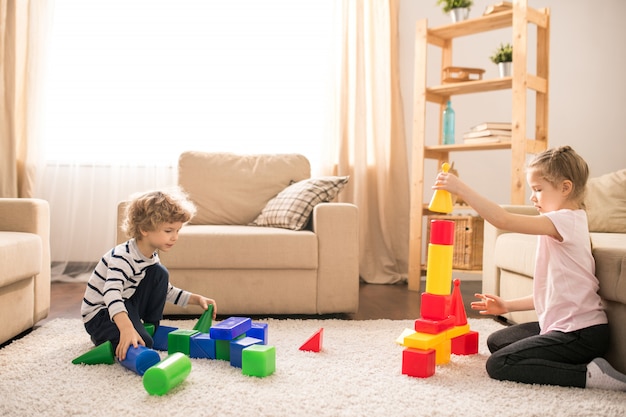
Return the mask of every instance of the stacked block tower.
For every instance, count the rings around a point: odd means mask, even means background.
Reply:
[[[430,239],[428,247],[426,285],[426,290],[421,296],[420,318],[415,321],[414,329],[406,329],[397,341],[405,347],[402,357],[402,373],[411,376],[426,378],[434,375],[436,366],[450,362],[451,354],[462,355],[474,354],[478,352],[478,333],[470,330],[460,290],[460,281],[456,278],[452,291],[452,267],[453,263],[455,222],[448,220],[432,220]],[[447,191],[437,190],[431,201],[430,210],[448,213],[452,211],[451,197]],[[448,168],[444,163],[444,172]]]

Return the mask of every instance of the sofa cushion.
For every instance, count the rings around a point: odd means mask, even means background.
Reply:
[[[345,176],[341,177],[328,176],[303,180],[289,186],[268,202],[259,215],[252,223],[252,225],[259,226],[266,226],[283,228],[295,230],[302,230],[306,225],[315,206],[322,202],[328,202],[332,201],[345,185],[348,181],[349,177]]]
[[[592,232],[603,232],[626,233],[626,168],[615,172],[598,177],[590,179],[587,185],[585,203],[589,224],[589,230]]]
[[[318,269],[318,245],[317,236],[311,231],[294,231],[278,228],[263,228],[251,226],[219,225],[187,225],[181,229],[177,243],[169,252],[161,252],[160,257],[162,262],[167,268],[188,269],[249,269],[253,270],[274,269]]]
[[[191,151],[182,153],[179,158],[178,175],[178,183],[188,194],[197,207],[197,214],[189,224],[230,225],[247,225],[257,217],[267,202],[290,184],[310,177],[310,164],[304,156],[295,154],[236,155],[229,153],[211,153]]]
[[[600,282],[600,295],[605,299],[626,304],[626,234],[608,233],[591,233],[592,245],[592,251],[596,264],[596,275]]]
[[[533,235],[528,235],[516,233],[504,233],[497,237],[494,253],[494,261],[496,266],[506,270],[526,275],[532,277],[534,274],[534,270],[537,242],[537,237]]]
[[[14,232],[0,231],[0,266],[0,287],[3,287],[25,278],[35,276],[41,272],[42,246],[42,242],[40,236],[32,233]]]

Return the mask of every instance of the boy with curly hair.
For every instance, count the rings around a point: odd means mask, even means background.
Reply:
[[[81,308],[81,312],[85,328],[95,346],[110,340],[118,358],[124,361],[128,347],[142,345],[151,348],[153,341],[143,324],[153,324],[158,329],[166,300],[178,305],[196,304],[206,310],[212,303],[214,317],[217,310],[215,300],[177,288],[170,284],[168,270],[160,263],[158,251],[168,252],[178,240],[178,234],[183,225],[191,220],[197,210],[183,193],[155,191],[136,196],[127,206],[123,228],[130,239],[103,255],[88,281]]]

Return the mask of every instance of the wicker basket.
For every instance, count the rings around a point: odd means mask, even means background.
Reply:
[[[430,242],[431,220],[450,220],[455,222],[455,230],[453,254],[453,268],[461,270],[482,270],[483,242],[484,219],[478,216],[456,215],[428,215],[427,236],[427,242]]]

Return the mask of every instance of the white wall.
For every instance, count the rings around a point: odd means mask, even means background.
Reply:
[[[626,2],[622,0],[529,0],[529,6],[537,9],[547,7],[551,10],[549,103],[549,146],[570,145],[588,161],[592,177],[626,167],[626,137],[620,121],[624,117],[626,81],[623,71],[626,66],[626,47],[622,44],[626,36]],[[413,83],[415,22],[426,17],[430,27],[449,24],[450,20],[436,4],[436,0],[400,0],[400,76],[409,154],[411,148],[413,109]],[[509,181],[510,175],[510,150],[450,154],[462,178],[480,192],[500,203],[510,203]],[[510,121],[511,104],[510,91],[452,97],[457,119],[457,138],[472,125],[484,121]],[[484,78],[498,77],[497,68],[488,58],[500,42],[511,42],[511,30],[507,28],[483,34],[458,39],[453,43],[454,52],[453,63],[458,66],[485,68]],[[428,56],[429,85],[439,84],[440,54],[433,46]],[[438,106],[432,105],[427,110],[429,136],[435,143],[438,123]],[[494,4],[496,0],[475,0],[469,17],[481,15],[487,5]],[[434,161],[427,161],[425,184],[432,182],[437,167]],[[532,24],[530,29],[529,55],[534,54],[535,32]],[[534,74],[534,59],[527,68]]]

